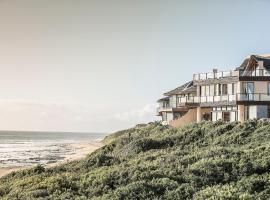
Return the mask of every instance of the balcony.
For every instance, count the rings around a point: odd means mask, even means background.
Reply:
[[[193,76],[193,80],[195,81],[211,79],[216,79],[228,77],[237,77],[239,76],[239,72],[237,71],[217,71],[219,72],[214,72],[204,73],[194,74]]]
[[[261,69],[257,69],[252,71],[243,70],[239,70],[239,76],[241,77],[246,76],[257,77],[268,76],[266,77],[270,76],[270,72],[269,70]]]
[[[237,101],[244,102],[268,102],[268,100],[270,104],[270,94],[264,93],[249,93],[251,94],[243,93],[238,93],[237,96]]]
[[[236,94],[221,95],[209,96],[201,96],[189,97],[185,97],[179,98],[179,100],[178,102],[180,106],[184,104],[193,103],[206,103],[225,102],[269,102],[270,105],[270,94],[264,93],[249,93],[251,94],[243,93],[238,93]]]
[[[162,106],[157,108],[156,111],[156,115],[159,116],[160,114],[160,112],[163,112],[161,111],[166,112],[172,111],[172,107],[168,105],[169,106]]]
[[[180,105],[185,103],[205,103],[218,102],[222,102],[226,101],[229,102],[236,101],[236,99],[237,95],[235,94],[231,95],[223,95],[207,96],[199,96],[189,97],[185,97],[179,98],[179,100],[178,102]]]
[[[264,93],[251,93],[249,94],[245,93],[239,93],[235,94],[222,95],[208,96],[199,96],[183,97],[179,98],[177,103],[178,107],[166,106],[158,107],[157,110],[157,115],[160,115],[160,111],[161,112],[181,111],[181,109],[189,109],[191,105],[191,107],[196,107],[201,106],[208,107],[217,106],[217,104],[237,104],[264,105],[270,105],[270,94]]]

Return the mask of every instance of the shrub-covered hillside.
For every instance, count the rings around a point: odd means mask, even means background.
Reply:
[[[270,199],[270,124],[265,122],[250,121],[245,123],[228,123],[218,122],[214,123],[208,122],[190,125],[179,129],[161,126],[160,124],[153,124],[144,128],[121,131],[110,136],[105,139],[106,145],[83,160],[54,168],[48,169],[39,166],[32,169],[14,173],[0,179],[0,199],[66,199],[75,199],[79,200],[90,199],[147,199],[151,200],[156,199],[194,199],[198,200],[213,199]]]

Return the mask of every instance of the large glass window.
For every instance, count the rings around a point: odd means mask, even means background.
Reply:
[[[223,95],[227,95],[228,93],[228,89],[227,84],[222,84],[222,93]]]

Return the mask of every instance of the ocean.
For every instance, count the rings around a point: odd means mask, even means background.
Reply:
[[[57,162],[65,159],[66,156],[70,155],[75,154],[76,148],[70,144],[79,143],[89,143],[99,141],[103,139],[108,134],[104,133],[82,133],[60,132],[26,132],[4,131],[0,131],[0,167],[19,167],[32,166],[38,164],[48,164]]]

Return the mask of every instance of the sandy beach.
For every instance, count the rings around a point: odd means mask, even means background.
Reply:
[[[64,155],[65,158],[62,160],[57,161],[59,162],[51,163],[44,166],[46,167],[51,167],[64,163],[70,162],[76,160],[83,159],[87,155],[92,152],[96,150],[101,147],[102,147],[103,144],[100,142],[86,142],[84,143],[72,143],[71,142],[70,147],[74,149],[74,153],[71,155]],[[29,167],[4,167],[6,168],[0,168],[0,177],[4,176],[12,172],[27,168]],[[30,167],[32,166],[28,166]]]

